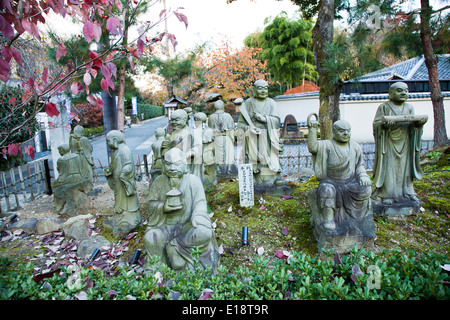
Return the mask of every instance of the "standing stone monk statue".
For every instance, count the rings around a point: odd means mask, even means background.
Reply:
[[[421,146],[421,138],[423,129],[423,125],[427,122],[428,117],[425,115],[415,116],[413,106],[407,103],[408,95],[408,88],[406,84],[402,82],[395,82],[389,89],[389,100],[378,107],[373,123],[373,132],[375,140],[375,156],[373,170],[373,181],[375,188],[372,197],[376,201],[381,202],[383,206],[391,206],[395,204],[408,203],[413,204],[410,206],[417,206],[420,202],[413,188],[413,179],[421,179],[423,175],[419,161]]]
[[[185,110],[181,109],[174,110],[171,115],[170,122],[173,130],[171,132],[164,140],[161,145],[161,155],[164,156],[167,151],[174,147],[182,150],[186,158],[186,161],[192,173],[196,167],[194,165],[195,163],[199,163],[199,156],[201,160],[200,152],[194,143],[193,130],[187,126],[188,115]]]
[[[93,183],[93,166],[94,164],[92,158],[92,154],[93,148],[88,138],[84,136],[84,128],[78,124],[74,129],[70,137],[70,146],[71,152],[79,155],[81,162],[81,173],[84,178],[89,180],[92,185]]]
[[[319,182],[318,188],[313,190],[308,196],[312,212],[311,219],[315,228],[315,233],[319,243],[319,247],[324,247],[327,251],[331,248],[344,252],[357,243],[360,248],[371,242],[375,236],[372,212],[370,203],[371,187],[371,181],[364,167],[362,150],[359,144],[350,140],[351,132],[350,124],[344,120],[336,121],[333,125],[333,140],[318,140],[317,136],[318,122],[313,120],[308,122],[309,131],[308,142],[308,149],[311,153],[316,177]]]
[[[259,79],[254,84],[254,95],[243,103],[240,108],[240,114],[237,125],[247,136],[245,148],[245,152],[249,162],[253,164],[253,170],[256,184],[273,184],[277,179],[281,178],[281,168],[279,159],[280,147],[280,135],[279,131],[280,125],[280,116],[274,100],[268,97],[268,84],[265,80]]]
[[[233,175],[235,159],[234,148],[234,130],[235,126],[234,121],[231,115],[224,111],[224,101],[219,100],[214,103],[215,112],[209,116],[208,123],[209,128],[214,129],[215,143],[216,148],[215,153],[215,161],[218,167],[219,174],[226,176],[227,175]]]
[[[177,271],[181,271],[194,268],[194,258],[192,254],[192,249],[200,250],[198,265],[202,267],[209,266],[217,269],[220,257],[213,228],[207,210],[207,204],[202,183],[199,178],[189,172],[183,152],[177,148],[173,148],[165,153],[163,174],[156,178],[149,190],[147,205],[149,217],[147,230],[144,237],[144,250],[148,258],[152,256],[162,257],[159,263],[163,263]],[[147,260],[146,268],[151,269]]]
[[[106,167],[104,171],[109,186],[114,192],[114,214],[104,225],[110,227],[116,235],[124,235],[139,225],[142,220],[139,210],[139,206],[136,185],[136,174],[131,151],[129,147],[125,145],[123,133],[117,130],[111,130],[106,136],[107,144],[113,151],[110,166]]]

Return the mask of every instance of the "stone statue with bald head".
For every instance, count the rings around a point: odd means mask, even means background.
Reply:
[[[124,134],[118,130],[111,130],[106,136],[107,145],[113,150],[110,165],[104,169],[104,173],[107,179],[108,184],[114,192],[114,209],[113,216],[104,223],[105,226],[111,228],[115,235],[121,236],[126,234],[138,226],[142,220],[139,209],[138,197],[136,187],[136,176],[133,158],[130,148],[124,142]]]
[[[215,142],[215,161],[218,167],[218,173],[223,176],[233,175],[235,171],[234,165],[235,161],[234,146],[234,129],[235,125],[232,116],[224,110],[224,101],[219,100],[214,103],[215,112],[209,116],[208,123],[209,127],[214,130]]]
[[[317,133],[319,122],[311,119],[308,123],[309,130],[308,149],[311,153],[316,177],[319,182],[319,186],[308,194],[312,212],[311,219],[315,229],[315,233],[321,247],[327,250],[331,248],[346,253],[356,242],[360,248],[371,242],[375,236],[373,231],[374,227],[370,200],[371,190],[371,181],[364,167],[362,150],[359,144],[351,140],[351,126],[347,121],[343,120],[336,121],[333,125],[333,139],[327,140],[318,140]]]
[[[218,249],[213,228],[207,210],[207,204],[202,183],[198,176],[191,174],[182,151],[176,147],[165,152],[163,164],[163,174],[157,177],[150,187],[147,202],[148,216],[149,214],[148,225],[144,238],[144,250],[147,257],[146,269],[154,272],[160,263],[164,263],[176,271],[183,271],[187,269],[194,269],[196,265],[202,267],[210,266],[214,269],[218,267],[220,255]],[[199,261],[195,264],[192,254],[193,248],[200,251]],[[158,265],[150,265],[151,256],[156,256],[160,258]]]
[[[392,212],[403,212],[409,214],[410,210],[404,210],[400,208],[418,208],[420,201],[413,188],[413,180],[422,178],[423,174],[420,165],[421,138],[424,124],[428,121],[428,115],[415,115],[413,106],[406,102],[408,98],[408,85],[403,82],[396,82],[389,87],[389,101],[384,102],[378,108],[373,123],[373,131],[375,142],[375,156],[373,170],[373,181],[375,188],[372,197],[377,208],[376,213]]]

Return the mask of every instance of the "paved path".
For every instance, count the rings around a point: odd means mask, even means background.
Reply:
[[[138,155],[140,156],[140,160],[143,161],[143,154],[147,155],[151,153],[151,145],[155,139],[154,135],[157,128],[166,126],[169,120],[165,117],[157,117],[159,118],[150,119],[137,124],[133,124],[130,128],[125,126],[125,143],[131,150],[136,163]],[[106,140],[105,135],[95,137],[91,141],[93,148],[93,156],[97,166],[98,164],[98,158],[104,166],[108,165]]]

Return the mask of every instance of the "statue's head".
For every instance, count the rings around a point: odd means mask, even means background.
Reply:
[[[266,99],[268,96],[268,82],[262,79],[258,79],[260,80],[255,81],[254,86],[254,97],[258,99]]]
[[[157,128],[155,131],[155,135],[156,139],[160,138],[165,136],[165,129],[163,128]]]
[[[80,126],[82,125],[77,125],[73,130],[73,134],[76,138],[80,138],[80,137],[84,136],[84,127]]]
[[[184,128],[187,124],[187,120],[188,116],[185,110],[181,109],[176,109],[178,110],[173,111],[171,115],[170,123],[171,123],[173,129],[175,130]]]
[[[197,124],[201,124],[207,121],[207,119],[208,119],[206,114],[202,112],[197,112],[199,113],[194,114],[194,119],[196,123]]]
[[[182,150],[177,148],[173,148],[165,153],[164,158],[163,173],[167,175],[168,177],[173,178],[178,178],[183,176],[184,174],[189,172],[189,168],[188,168],[184,154]]]
[[[397,103],[401,103],[405,102],[408,98],[408,87],[406,83],[402,82],[395,82],[390,86],[389,91],[389,99],[394,102]]]
[[[224,102],[221,100],[219,100],[215,102],[214,105],[215,110],[218,111],[224,110]]]
[[[337,120],[333,125],[333,138],[337,141],[342,143],[346,143],[350,141],[351,135],[351,127],[350,123],[344,120]]]
[[[193,112],[192,108],[191,107],[188,107],[184,108],[184,109],[188,115],[188,116],[192,114]]]
[[[244,102],[243,98],[236,98],[233,102],[234,104],[239,106]]]
[[[108,146],[112,149],[117,149],[119,145],[120,144],[124,142],[124,134],[118,130],[110,130],[106,136],[106,141]]]
[[[61,156],[63,156],[69,153],[70,152],[70,148],[69,144],[64,143],[66,144],[62,144],[58,146],[58,150]]]

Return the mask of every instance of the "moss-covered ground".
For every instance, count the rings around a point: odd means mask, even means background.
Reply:
[[[209,212],[214,226],[217,242],[221,250],[221,264],[231,269],[243,265],[249,267],[258,255],[271,259],[277,259],[275,252],[301,252],[317,257],[319,253],[310,222],[310,210],[307,200],[307,193],[318,184],[314,177],[303,183],[290,183],[292,190],[291,197],[273,196],[255,196],[255,205],[250,208],[239,207],[239,189],[237,180],[222,180],[212,189],[206,191]],[[398,248],[403,251],[413,249],[418,253],[432,250],[450,257],[450,203],[449,190],[450,172],[449,148],[433,150],[423,156],[424,178],[415,182],[415,188],[422,203],[422,208],[418,214],[399,221],[391,220],[382,217],[375,220],[377,238],[375,244],[381,249]],[[0,241],[0,255],[12,258],[15,265],[23,264],[32,257],[46,252],[38,244],[43,239],[33,236],[25,236],[14,241]],[[127,240],[121,239],[122,243],[126,240],[128,249],[121,257],[124,261],[130,261],[136,249],[143,249],[142,241],[147,226],[143,225],[136,230],[136,235]],[[105,217],[100,214],[96,220],[95,225],[101,235],[114,244],[119,241],[102,226]],[[242,227],[248,227],[249,245],[242,246]],[[45,263],[45,258],[33,262],[37,264]],[[108,209],[97,208],[97,212],[108,211]],[[145,202],[141,207],[145,213]],[[144,221],[148,218],[144,212]]]

